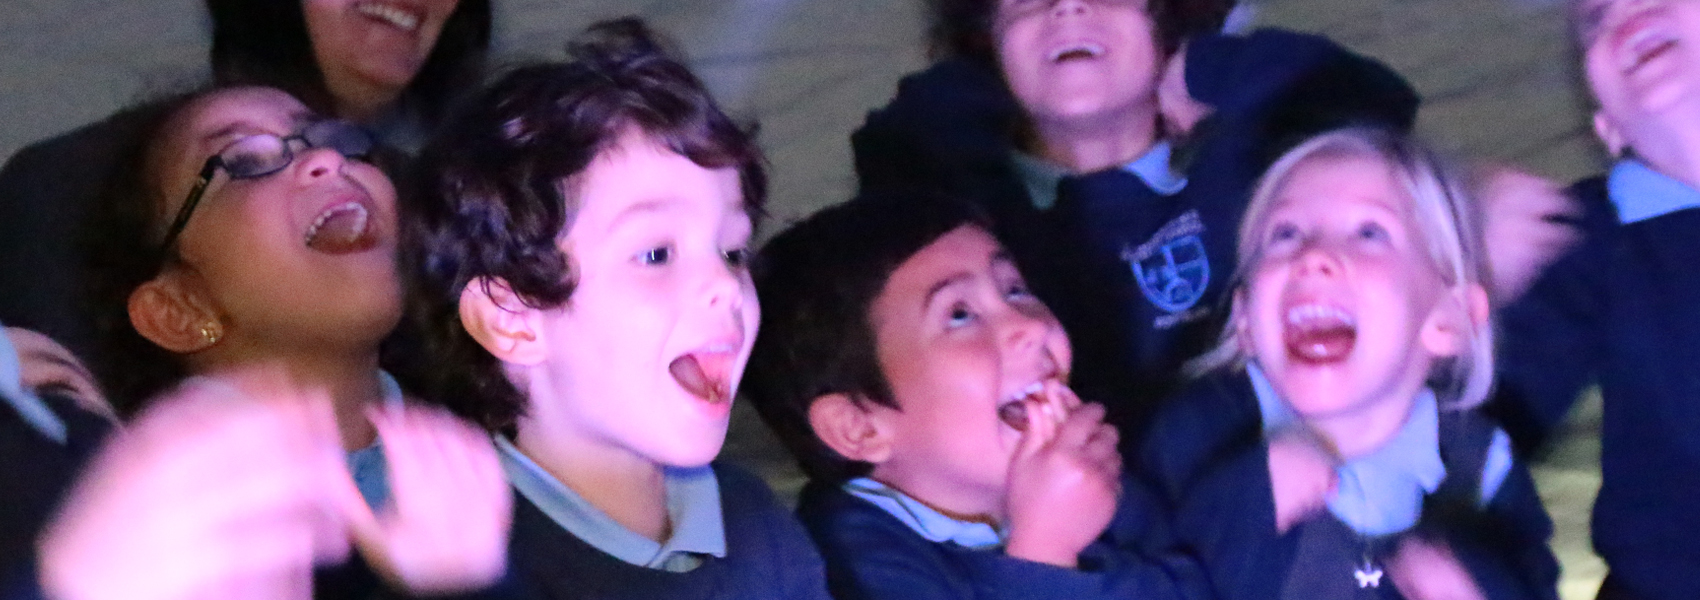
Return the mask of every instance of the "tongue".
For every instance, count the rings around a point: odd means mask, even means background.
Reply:
[[[711,374],[711,371],[720,369],[707,368],[696,356],[687,354],[676,359],[669,365],[670,372],[680,386],[690,393],[712,403],[717,403],[729,400],[730,393],[723,382],[724,377]]]
[[[998,408],[998,416],[1001,421],[1010,427],[1018,431],[1025,431],[1028,424],[1027,414],[1028,408],[1025,401],[1018,401],[1005,404]]]
[[[375,245],[376,240],[369,226],[369,214],[364,208],[340,210],[326,217],[305,244],[313,250],[329,254],[344,254],[366,250]]]
[[[1330,363],[1344,360],[1355,344],[1356,333],[1354,328],[1345,324],[1333,324],[1319,327],[1303,328],[1288,328],[1285,340],[1289,354],[1303,362],[1314,363]]]

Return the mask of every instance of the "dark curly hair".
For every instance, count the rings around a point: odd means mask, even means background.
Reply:
[[[117,113],[107,121],[114,136],[120,140],[113,168],[106,174],[81,238],[88,263],[84,283],[90,313],[94,318],[95,338],[91,367],[120,416],[128,417],[139,411],[151,397],[188,375],[181,358],[144,338],[131,323],[127,301],[133,291],[159,274],[171,257],[158,247],[163,231],[163,197],[153,158],[171,120],[194,102],[218,92],[220,88],[204,88],[149,100]]]
[[[457,314],[463,288],[478,278],[503,279],[526,305],[544,310],[564,305],[575,287],[572,264],[556,244],[572,223],[577,207],[569,183],[628,132],[638,131],[705,168],[736,168],[739,172],[745,210],[757,221],[766,200],[765,161],[753,138],[753,127],[741,127],[719,109],[699,79],[665,48],[639,19],[627,18],[595,24],[568,46],[569,61],[516,67],[472,99],[427,147],[416,167],[417,198],[404,209],[404,265],[411,293],[406,344],[420,355],[398,374],[415,393],[495,431],[511,428],[527,406],[524,394],[507,379],[501,364],[467,333]]]
[[[210,60],[215,80],[222,85],[243,84],[276,87],[290,93],[316,112],[335,115],[335,106],[313,52],[301,0],[205,0],[212,25]],[[401,96],[401,101],[416,109],[431,123],[443,117],[456,96],[479,83],[490,44],[492,25],[491,0],[461,0],[448,18],[426,62]]]
[[[867,191],[852,201],[821,210],[771,239],[763,248],[754,264],[753,274],[763,312],[762,324],[740,389],[810,477],[822,481],[841,481],[866,475],[873,465],[845,458],[822,443],[809,422],[809,408],[820,396],[842,392],[857,401],[899,409],[877,357],[877,339],[868,313],[894,271],[909,258],[944,235],[963,226],[976,226],[991,232],[990,219],[971,203],[910,190]]]
[[[930,52],[935,58],[962,57],[997,64],[997,51],[993,28],[1000,0],[927,0],[931,20],[928,31]],[[1147,0],[1147,11],[1156,27],[1156,41],[1165,55],[1173,53],[1187,37],[1220,29],[1238,0]],[[1110,0],[1086,0],[1100,2]]]

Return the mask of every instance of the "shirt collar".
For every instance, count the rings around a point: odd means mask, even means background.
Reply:
[[[1330,512],[1359,534],[1379,536],[1400,532],[1414,526],[1420,517],[1424,496],[1435,491],[1447,473],[1439,452],[1438,402],[1432,390],[1424,388],[1416,398],[1410,415],[1394,438],[1370,454],[1352,459],[1338,468],[1339,487],[1328,503]],[[1300,426],[1297,415],[1279,398],[1257,365],[1248,363],[1247,367],[1263,418],[1265,437],[1289,428]]]
[[[665,467],[666,502],[673,533],[665,543],[658,543],[627,529],[548,473],[521,452],[505,436],[494,437],[504,470],[510,482],[524,497],[571,534],[596,548],[629,564],[672,572],[687,572],[703,563],[703,556],[726,557],[726,548],[719,483],[711,467],[683,468]]]
[[[1615,164],[1608,177],[1609,196],[1616,208],[1621,222],[1628,224],[1665,215],[1679,210],[1700,207],[1700,192],[1677,180],[1655,170],[1638,160],[1626,159]]]
[[[60,444],[67,443],[67,425],[38,395],[22,384],[21,359],[4,328],[4,324],[0,324],[0,400],[12,407],[26,423],[43,435]]]
[[[1173,149],[1169,141],[1158,141],[1146,153],[1120,167],[1137,176],[1153,191],[1166,196],[1178,193],[1187,185],[1187,179],[1173,170],[1171,163]],[[1036,157],[1016,150],[1011,150],[1011,159],[1017,174],[1024,184],[1034,206],[1040,209],[1048,209],[1055,205],[1058,185],[1062,178],[1069,174],[1067,170]]]
[[[842,484],[845,491],[872,504],[891,515],[922,537],[934,543],[950,542],[963,547],[976,550],[995,548],[1005,544],[1004,533],[989,524],[957,520],[935,510],[897,490],[870,478],[857,478]]]

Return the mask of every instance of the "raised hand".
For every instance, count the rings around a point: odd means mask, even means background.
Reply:
[[[1405,598],[1412,600],[1485,600],[1485,595],[1462,564],[1445,544],[1427,540],[1415,535],[1408,535],[1401,541],[1393,556],[1387,562],[1387,570],[1394,584]]]
[[[1078,553],[1101,535],[1114,516],[1120,491],[1121,458],[1116,450],[1118,435],[1113,426],[1103,423],[1104,408],[1096,404],[1084,404],[1064,385],[1049,381],[1042,392],[1027,401],[1027,425],[1010,466],[1006,510],[1009,532],[1007,555],[1069,568],[1076,568]]]
[[[64,600],[177,600],[203,598],[310,598],[312,564],[342,559],[348,550],[346,525],[337,507],[360,500],[349,479],[328,397],[300,398],[277,379],[261,374],[245,378],[240,387],[208,379],[194,379],[161,399],[126,430],[118,431],[94,460],[40,543],[40,580],[48,596]],[[287,401],[274,401],[273,395],[292,395]]]
[[[1268,460],[1275,511],[1276,532],[1284,533],[1293,526],[1306,520],[1326,507],[1327,500],[1337,488],[1338,478],[1336,470],[1339,460],[1313,437],[1299,433],[1289,433],[1274,436],[1268,443]]]
[[[403,408],[376,408],[368,412],[379,434],[389,469],[390,504],[374,515],[362,500],[346,506],[358,548],[377,572],[393,584],[414,593],[445,593],[483,588],[497,580],[505,570],[512,497],[489,435],[441,410],[428,407],[410,406]]]
[[[1483,212],[1483,239],[1493,275],[1492,298],[1496,306],[1515,300],[1531,285],[1543,270],[1580,239],[1579,231],[1568,223],[1576,220],[1581,212],[1581,206],[1551,181],[1514,168],[1500,166],[1490,169],[1481,180],[1477,192]]]

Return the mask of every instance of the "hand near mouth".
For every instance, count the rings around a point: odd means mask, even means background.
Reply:
[[[1006,519],[1010,534],[1006,555],[1074,569],[1080,552],[1101,535],[1114,516],[1120,492],[1121,459],[1117,451],[1118,434],[1113,426],[1103,423],[1104,407],[1096,404],[1084,404],[1064,385],[1050,380],[1042,392],[1024,401],[1028,423],[1010,466],[1006,504]]]
[[[1274,436],[1268,443],[1268,460],[1275,511],[1275,525],[1278,533],[1285,533],[1293,526],[1306,520],[1325,509],[1328,498],[1335,492],[1339,481],[1336,469],[1340,461],[1313,436],[1304,433],[1290,432]]]

